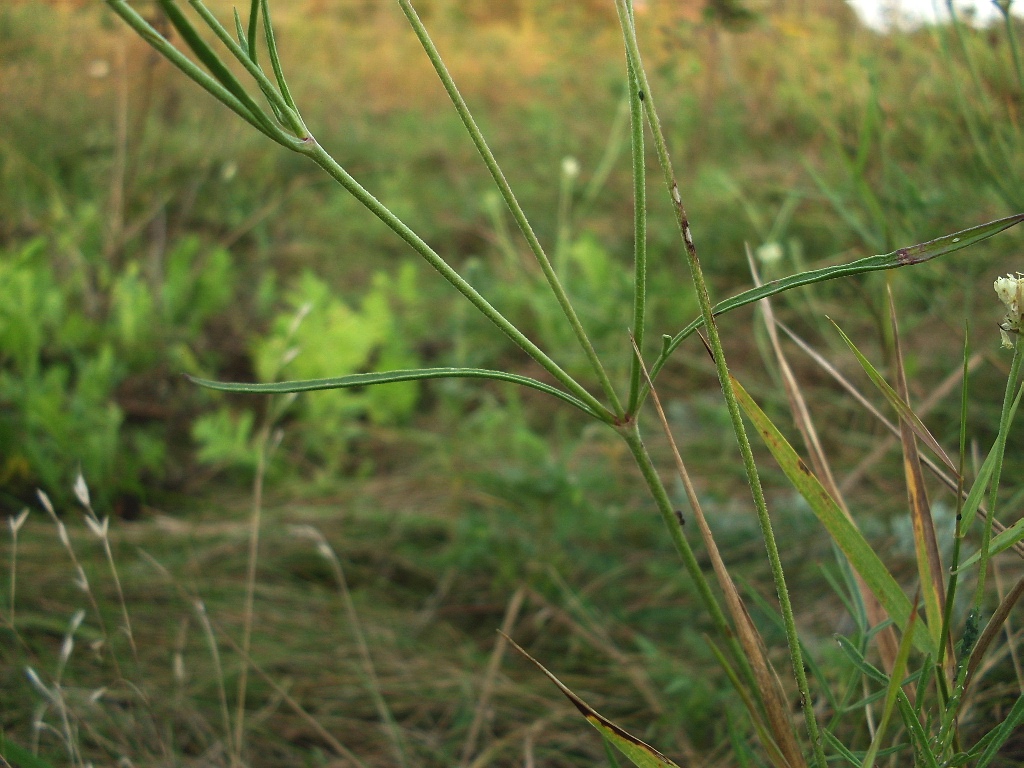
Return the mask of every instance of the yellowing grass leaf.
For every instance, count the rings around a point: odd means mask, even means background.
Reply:
[[[738,401],[782,469],[796,489],[801,494],[838,546],[898,627],[905,630],[910,622],[912,605],[891,574],[854,524],[843,512],[784,437],[733,376],[732,380]],[[934,653],[931,640],[920,625],[913,625],[914,646],[925,653]]]
[[[1024,517],[1011,526],[992,538],[990,543],[989,552],[990,557],[1014,546],[1024,539]],[[967,559],[958,567],[957,572],[962,572],[980,561],[981,554],[980,550]]]
[[[909,505],[912,522],[916,556],[929,632],[937,647],[941,642],[943,607],[945,600],[942,565],[915,435],[911,426],[901,413],[900,424]],[[891,326],[893,334],[894,372],[897,387],[896,392],[903,403],[910,403],[894,301],[890,286],[888,293]]]
[[[862,367],[871,380],[890,403],[897,411],[901,419],[905,421],[915,433],[949,469],[955,476],[959,474],[956,467],[934,437],[909,406],[892,388],[844,332],[832,321],[842,338],[857,358]]]
[[[562,683],[538,661],[506,635],[508,642],[526,658],[535,664],[559,689],[581,713],[601,734],[607,741],[639,768],[679,768],[679,766],[657,750],[624,730],[599,714]]]

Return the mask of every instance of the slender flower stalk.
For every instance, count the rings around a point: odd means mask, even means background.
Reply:
[[[722,344],[714,318],[712,305],[695,246],[689,223],[641,58],[628,0],[615,0],[631,67],[638,79],[649,124],[653,134],[655,147],[676,214],[676,221],[685,246],[685,250],[721,388],[725,399],[755,505],[783,617],[793,670],[798,686],[816,762],[819,768],[825,768],[826,762],[822,741],[812,702],[792,605],[753,453],[733,387]]]

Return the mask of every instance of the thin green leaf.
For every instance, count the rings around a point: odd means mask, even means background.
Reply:
[[[832,732],[825,730],[823,734],[825,740],[834,750],[848,762],[856,768],[860,768],[861,764],[861,760],[844,744]]]
[[[1019,726],[1024,723],[1024,696],[1019,696],[1004,721],[994,729],[995,734],[976,764],[975,768],[985,768],[996,756],[999,750]]]
[[[282,125],[286,126],[301,142],[309,138],[308,133],[296,110],[289,105],[282,95],[276,91],[273,84],[256,62],[250,59],[247,53],[231,36],[212,12],[204,4],[201,0],[188,0],[192,7],[221,42],[246,70],[258,85],[273,108],[275,114]]]
[[[233,18],[235,25],[236,33],[240,46],[245,49],[247,54],[249,53],[245,32],[242,26],[239,14],[238,13],[237,8],[233,8]]]
[[[898,697],[901,691],[912,644],[912,627],[916,624],[917,616],[917,599],[913,608],[910,625],[900,641],[894,666],[890,676],[886,690],[885,702],[881,719],[863,762],[861,768],[873,768],[874,762],[879,753],[882,741]]]
[[[188,77],[259,131],[273,140],[284,145],[289,146],[282,133],[267,126],[268,121],[262,121],[252,114],[248,106],[239,100],[234,94],[175,47],[143,18],[124,0],[105,0],[110,8],[127,24],[158,52]]]
[[[261,383],[225,382],[203,379],[186,375],[189,380],[200,386],[220,391],[259,394],[275,394],[361,387],[407,381],[443,378],[479,378],[510,382],[538,390],[559,398],[590,414],[595,415],[588,405],[561,390],[532,378],[494,370],[468,368],[428,368],[354,374],[340,377],[286,382]]]
[[[732,382],[740,405],[795,488],[804,498],[833,539],[896,624],[902,629],[908,626],[912,608],[910,602],[886,567],[855,525],[842,511],[778,429],[757,405],[738,381],[733,377]],[[931,641],[919,625],[913,628],[915,646],[925,653],[933,652]]]
[[[630,734],[601,715],[568,688],[540,663],[510,638],[505,635],[507,641],[526,658],[537,666],[559,689],[581,713],[601,734],[609,742],[614,746],[638,768],[680,768],[674,762],[654,748]]]
[[[250,113],[253,119],[261,123],[269,123],[269,119],[233,74],[191,24],[173,0],[157,0],[169,20],[189,48],[219,83],[231,93]]]
[[[6,738],[1,732],[0,735],[0,759],[16,768],[54,768],[51,763],[35,755],[31,752]]]
[[[998,554],[1012,547],[1018,542],[1024,540],[1024,517],[1011,526],[992,538],[989,550],[989,557]],[[980,550],[965,560],[957,569],[957,574],[978,562],[981,556]]]
[[[927,428],[906,402],[888,383],[837,324],[833,321],[834,326],[844,341],[854,354],[865,372],[871,380],[896,410],[902,420],[910,426],[916,436],[923,441],[954,475],[958,476],[957,468]]]
[[[259,0],[251,0],[249,19],[248,23],[247,46],[247,50],[249,57],[253,63],[257,62],[257,39],[260,8]]]
[[[889,680],[886,675],[865,659],[861,651],[846,637],[836,634],[835,639],[841,650],[860,672],[865,676],[879,683],[885,683]]]
[[[980,242],[1024,221],[1024,212],[990,222],[917,245],[899,249],[889,254],[872,256],[844,264],[812,270],[765,283],[761,286],[740,293],[715,305],[712,312],[716,316],[796,287],[867,272],[891,269],[918,264]],[[704,323],[702,318],[698,318],[665,343],[662,353],[651,368],[651,378],[655,377],[667,361],[668,357],[683,341],[702,327]]]
[[[915,754],[917,758],[915,765],[920,765],[926,768],[939,768],[930,737],[924,729],[905,693],[900,689],[897,693],[897,702],[904,725],[911,736],[915,746]]]
[[[289,107],[297,112],[297,107],[285,79],[273,30],[269,7],[268,0],[259,0],[262,11],[265,36],[272,67],[283,99]],[[258,0],[253,0],[254,7]]]

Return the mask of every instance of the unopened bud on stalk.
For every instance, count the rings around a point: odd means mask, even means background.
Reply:
[[[994,288],[1000,300],[1006,307],[1007,313],[1000,327],[1003,348],[1013,348],[1014,344],[1009,333],[1021,333],[1021,312],[1024,307],[1024,273],[1017,272],[1016,276],[1009,274],[1005,277],[998,277],[994,283]]]

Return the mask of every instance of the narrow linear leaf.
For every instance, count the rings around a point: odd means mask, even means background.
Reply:
[[[990,619],[985,628],[971,652],[964,684],[964,690],[968,688],[988,649],[1002,628],[1011,611],[1024,593],[1024,578],[1021,578],[1002,600]]]
[[[516,650],[540,669],[599,732],[638,768],[680,768],[674,762],[654,748],[629,733],[602,716],[568,688],[553,674],[509,637],[504,635],[506,639]]]
[[[932,744],[913,707],[905,693],[901,689],[897,693],[897,701],[903,722],[914,743],[916,757],[923,768],[939,768]]]
[[[1013,547],[1019,542],[1024,540],[1024,517],[991,539],[989,551],[989,557],[993,556]],[[968,557],[955,571],[959,573],[980,561],[981,553],[980,551]]]
[[[54,768],[51,763],[35,755],[31,752],[6,738],[0,732],[0,759],[16,768]]]
[[[985,768],[996,756],[999,750],[1019,726],[1024,723],[1024,695],[1021,695],[1016,701],[1004,721],[993,730],[995,734],[976,764],[974,768]]]
[[[951,234],[931,241],[900,249],[888,254],[872,256],[844,264],[812,270],[771,281],[722,301],[713,307],[713,314],[717,316],[754,302],[800,286],[867,272],[891,269],[918,264],[980,242],[1024,221],[1024,212]],[[703,318],[697,318],[664,344],[662,353],[651,368],[652,379],[661,370],[671,353],[687,338],[703,326]]]
[[[592,415],[593,411],[580,400],[552,386],[528,377],[494,370],[467,368],[445,368],[413,369],[354,374],[340,377],[285,382],[263,383],[223,382],[198,378],[186,374],[186,378],[199,386],[220,391],[256,394],[278,394],[335,389],[342,389],[408,381],[444,378],[479,378],[510,382],[538,390],[559,398]]]
[[[918,603],[916,598],[911,616],[910,625],[901,640],[893,668],[888,682],[882,716],[874,736],[862,764],[862,768],[872,768],[881,748],[881,743],[902,688],[912,644],[912,631],[917,619],[917,609]]]
[[[247,42],[246,48],[250,59],[255,63],[257,60],[257,37],[260,11],[259,0],[251,0],[250,11],[248,23]]]
[[[293,110],[298,110],[285,79],[271,20],[268,0],[259,0],[263,16],[263,24],[268,51],[274,73],[282,96],[288,106]],[[253,0],[254,7],[257,1]]]
[[[738,402],[762,437],[766,445],[797,491],[801,494],[830,535],[889,615],[902,630],[908,626],[912,610],[911,603],[886,567],[855,525],[842,511],[778,429],[757,405],[738,381],[732,376]],[[914,646],[926,653],[933,652],[931,641],[920,626],[913,626]]]
[[[171,23],[190,49],[216,80],[248,109],[253,119],[265,124],[267,119],[263,112],[241,84],[191,24],[173,0],[158,0]]]
[[[843,653],[854,665],[860,673],[866,677],[879,683],[885,684],[888,680],[887,676],[883,672],[866,660],[860,650],[847,638],[836,634],[835,639],[840,649]]]
[[[836,323],[830,320],[844,341],[854,354],[865,372],[879,390],[896,410],[901,420],[905,421],[911,428],[916,436],[922,440],[956,477],[960,477],[957,468],[928,429],[905,401],[887,382]]]
[[[861,761],[856,755],[832,733],[827,730],[823,732],[824,739],[830,747],[834,749],[837,754],[841,756],[855,768],[859,768]]]
[[[981,503],[983,494],[994,466],[991,450],[989,456],[983,464],[970,493],[965,492],[959,485],[958,481],[950,477],[927,454],[921,459],[935,477],[955,494],[959,493],[965,500],[962,512],[963,520],[960,527],[961,536],[975,516],[984,522],[987,516],[987,511]],[[826,373],[841,386],[894,436],[899,437],[899,429],[893,424],[818,352],[784,324],[779,323],[779,327]],[[1013,546],[1018,555],[1024,558],[1024,545],[1018,544]],[[993,520],[993,530],[1000,532],[1006,528],[1002,524]],[[983,359],[975,355],[972,359],[972,367],[976,367],[973,361]],[[849,475],[843,483],[844,487],[850,480]]]

